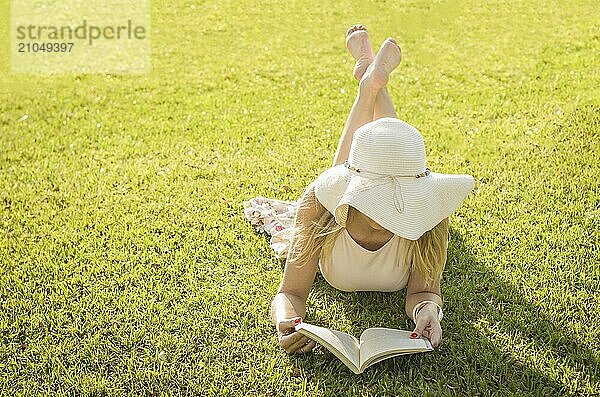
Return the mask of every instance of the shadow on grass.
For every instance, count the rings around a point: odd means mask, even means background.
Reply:
[[[545,315],[543,306],[526,299],[523,293],[497,276],[489,266],[476,260],[460,235],[453,230],[442,288],[445,305],[445,317],[442,324],[444,332],[442,344],[433,352],[394,358],[370,367],[361,375],[355,375],[330,353],[319,346],[313,354],[289,358],[301,369],[308,382],[329,393],[338,394],[348,393],[396,395],[420,393],[474,395],[504,394],[531,395],[591,395],[598,392],[599,363],[592,348],[578,342],[570,331],[560,325],[561,320]],[[412,330],[414,326],[404,313],[405,290],[395,293],[362,292],[346,293],[331,288],[319,274],[309,300],[307,321],[334,328],[336,323],[351,324],[350,332],[358,337],[364,329],[375,326],[393,327]]]

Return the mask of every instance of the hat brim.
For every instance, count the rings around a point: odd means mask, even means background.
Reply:
[[[331,168],[320,175],[315,184],[315,193],[320,202],[334,215],[337,223],[345,228],[349,206],[354,207],[386,229],[406,239],[416,240],[437,225],[440,221],[449,216],[458,208],[474,187],[474,178],[469,175],[444,174],[431,172],[428,176],[420,178],[400,178],[379,180],[374,184],[372,179],[361,176],[341,165]],[[366,190],[363,184],[373,185]]]

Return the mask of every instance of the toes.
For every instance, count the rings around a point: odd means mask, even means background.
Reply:
[[[367,31],[367,27],[361,24],[357,24],[359,25],[353,25],[347,30],[346,35],[347,36],[348,36],[356,31],[361,30]]]
[[[393,48],[394,47],[399,51],[400,51],[400,47],[399,45],[393,38],[389,37],[382,43],[381,48],[385,47],[388,42],[393,44]]]

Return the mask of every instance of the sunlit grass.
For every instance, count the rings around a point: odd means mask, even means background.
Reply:
[[[105,75],[11,78],[11,90],[0,90],[0,390],[3,395],[454,395],[594,395],[600,394],[600,256],[599,31],[597,4],[593,1],[557,2],[296,2],[190,2],[153,4],[152,74],[139,76]],[[344,47],[344,30],[356,21],[368,25],[374,47],[390,35],[403,47],[404,60],[388,85],[400,117],[418,127],[425,137],[429,167],[438,172],[469,173],[477,179],[475,191],[452,218],[452,240],[442,288],[445,302],[444,342],[436,352],[388,360],[357,376],[322,349],[309,356],[289,357],[278,346],[266,312],[283,271],[263,236],[257,234],[243,217],[242,202],[257,195],[296,200],[308,183],[329,166],[356,89],[351,60]],[[404,313],[404,293],[340,293],[318,278],[310,296],[308,320],[357,334],[370,326],[413,327]]]

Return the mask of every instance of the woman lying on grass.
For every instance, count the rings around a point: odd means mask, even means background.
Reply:
[[[422,137],[414,127],[398,119],[386,87],[390,73],[400,64],[401,50],[393,38],[386,39],[375,57],[371,48],[366,28],[362,25],[355,25],[347,31],[346,45],[355,59],[354,76],[359,82],[358,93],[343,130],[332,166],[307,187],[298,203],[294,231],[281,284],[271,306],[271,318],[278,331],[279,344],[289,353],[307,353],[315,347],[315,342],[295,331],[294,327],[306,313],[306,300],[318,269],[333,287],[346,291],[397,291],[407,287],[405,312],[416,324],[411,338],[427,337],[435,348],[440,344],[442,336],[440,321],[442,317],[440,282],[447,255],[448,233],[448,219],[474,187],[472,176],[433,173],[425,166],[425,149]]]

